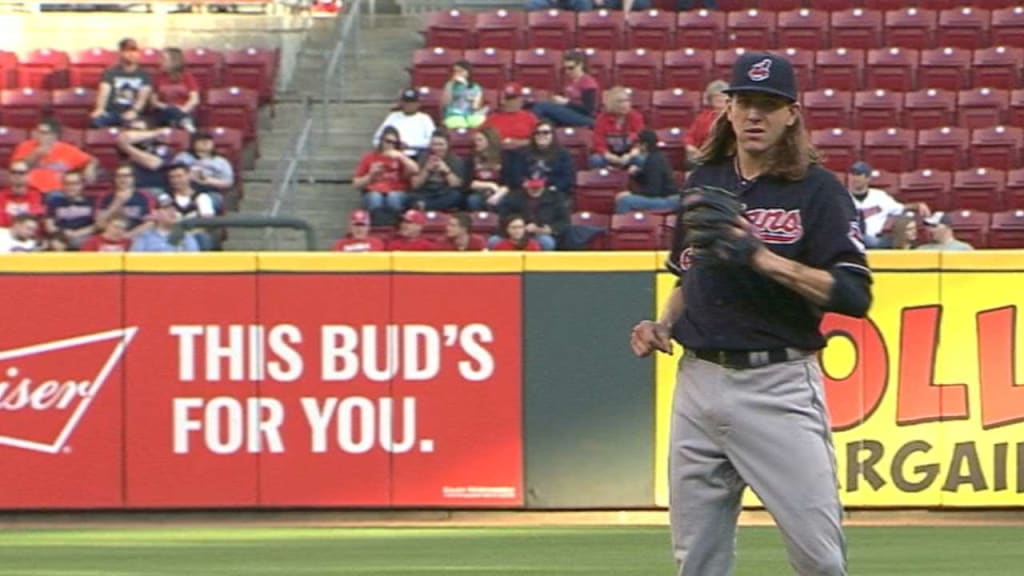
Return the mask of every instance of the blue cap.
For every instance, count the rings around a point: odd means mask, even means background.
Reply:
[[[790,61],[777,55],[761,52],[751,52],[740,56],[734,64],[730,86],[722,92],[729,94],[740,93],[762,93],[784,98],[791,102],[796,102],[798,93],[794,69]]]
[[[849,169],[849,173],[857,175],[871,175],[872,171],[871,167],[867,163],[863,161],[858,161],[851,165]]]

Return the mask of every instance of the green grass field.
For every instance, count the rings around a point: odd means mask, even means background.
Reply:
[[[504,528],[159,528],[124,529],[0,530],[0,576],[297,575],[344,575],[397,576],[446,574],[483,576],[562,575],[671,576],[674,572],[669,553],[667,528],[638,527]],[[849,527],[850,575],[1009,576],[1024,572],[1021,529],[1010,527],[875,528]],[[742,528],[737,576],[769,576],[790,574],[776,530],[769,528]]]

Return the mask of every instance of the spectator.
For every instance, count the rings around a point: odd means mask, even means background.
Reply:
[[[525,230],[532,238],[536,239],[542,250],[548,251],[556,249],[556,239],[570,223],[569,215],[563,198],[542,178],[532,178],[525,181],[525,190],[517,190],[509,194],[502,206],[502,214],[507,217],[512,214],[522,214],[526,222]],[[490,242],[491,246],[501,241],[500,236],[493,236]]]
[[[169,47],[163,51],[162,71],[156,76],[150,103],[157,112],[160,125],[183,129],[191,133],[196,133],[196,125],[193,116],[200,102],[199,87],[193,75],[187,71],[184,56],[180,48]]]
[[[473,137],[474,151],[470,158],[469,165],[466,174],[469,181],[468,189],[467,206],[470,211],[479,211],[485,208],[494,209],[509,190],[503,183],[503,154],[498,134],[493,128],[485,127],[475,133]]]
[[[472,66],[468,61],[460,60],[453,65],[451,79],[445,84],[442,96],[442,102],[445,126],[452,129],[461,128],[475,128],[479,126],[485,121],[487,112],[483,102],[483,91],[481,87],[472,77]]]
[[[168,141],[171,134],[171,128],[148,129],[144,121],[138,120],[131,123],[129,128],[117,135],[117,147],[127,158],[133,167],[136,189],[155,198],[168,191],[167,168],[173,161],[174,151]]]
[[[168,194],[162,194],[156,200],[156,207],[153,212],[152,219],[154,225],[134,238],[131,245],[131,252],[197,252],[200,248],[196,238],[190,233],[185,233],[179,243],[172,245],[171,234],[180,216],[173,198]]]
[[[29,214],[19,214],[11,218],[10,228],[0,228],[0,253],[5,254],[12,253],[35,252],[43,250],[38,238],[39,224],[36,218]]]
[[[343,252],[362,252],[381,251],[385,250],[385,243],[379,238],[374,237],[369,235],[371,221],[369,211],[358,209],[350,213],[348,233],[334,243],[332,250]]]
[[[463,201],[462,191],[465,169],[462,159],[451,152],[449,138],[445,132],[439,131],[431,138],[429,150],[420,154],[418,161],[419,170],[410,178],[413,190],[412,201],[420,210],[443,211],[458,207]]]
[[[881,233],[888,217],[902,214],[907,211],[918,211],[927,216],[930,212],[928,206],[924,203],[903,204],[895,200],[884,190],[869,187],[873,170],[867,163],[861,161],[853,163],[849,170],[849,186],[855,205],[859,212],[863,222],[863,233],[865,244],[868,248],[879,247]]]
[[[38,190],[30,186],[28,182],[28,165],[22,161],[12,162],[9,169],[10,183],[9,187],[0,192],[0,228],[10,227],[13,217],[23,214],[28,214],[37,218],[41,217],[45,212],[42,196]]]
[[[114,173],[114,191],[100,198],[97,220],[101,226],[106,227],[113,218],[122,218],[126,221],[129,234],[133,236],[143,231],[145,223],[150,213],[150,199],[136,190],[134,184],[134,173],[132,167],[127,164],[121,164]]]
[[[503,236],[491,246],[491,250],[496,251],[541,251],[540,244],[535,240],[529,237],[526,232],[526,223],[523,217],[518,214],[508,214],[502,221],[502,230]]]
[[[629,172],[634,185],[631,191],[623,191],[616,196],[616,213],[623,213],[634,211],[663,210],[673,210],[679,206],[679,198],[669,161],[659,148],[657,134],[652,130],[646,129],[639,132],[638,141],[635,147],[638,163],[629,167]]]
[[[470,233],[471,219],[468,214],[462,212],[450,215],[446,227],[446,239],[435,249],[447,251],[482,251],[487,249],[487,243],[483,237]]]
[[[191,184],[189,168],[182,164],[173,164],[167,168],[167,173],[169,192],[174,204],[182,219],[215,217],[217,213],[217,206],[215,200],[210,194],[194,189]],[[201,250],[213,250],[213,237],[203,229],[193,229],[192,233],[199,245]]]
[[[84,241],[80,247],[80,251],[103,252],[128,252],[132,243],[132,238],[128,235],[129,225],[129,220],[123,216],[115,215],[109,219],[103,229],[102,233],[94,234]]]
[[[523,109],[524,102],[522,85],[512,81],[504,86],[501,96],[500,110],[490,112],[483,126],[493,128],[497,133],[502,142],[506,147],[515,148],[526,145],[529,141],[531,135],[538,122],[538,118],[531,112]]]
[[[633,109],[629,90],[617,85],[606,92],[604,111],[598,114],[594,127],[592,145],[593,153],[590,158],[590,168],[612,167],[625,169],[635,157],[632,145],[638,133],[644,126],[644,119],[640,112]]]
[[[434,242],[422,236],[422,228],[426,221],[424,213],[418,210],[411,209],[402,214],[397,234],[390,239],[387,244],[387,249],[391,251],[433,251],[437,248]]]
[[[98,162],[96,158],[71,144],[60,140],[62,129],[61,124],[54,118],[45,118],[33,130],[32,138],[20,143],[14,150],[11,157],[13,161],[23,161],[29,166],[28,181],[29,185],[45,194],[51,192],[60,190],[63,185],[63,174],[73,171],[82,173],[87,182],[95,181]]]
[[[211,194],[223,202],[223,197],[231,191],[235,183],[235,177],[234,170],[229,160],[217,152],[212,134],[200,131],[192,135],[189,150],[181,152],[174,158],[174,162],[184,164],[190,168],[190,177],[194,188],[199,191]]]
[[[964,251],[969,251],[975,249],[971,245],[955,238],[955,234],[952,227],[953,223],[952,219],[948,213],[942,212],[936,212],[923,219],[923,223],[927,227],[932,241],[919,246],[918,249],[923,250]]]
[[[571,196],[575,183],[575,172],[570,153],[559,144],[555,136],[554,127],[551,123],[545,121],[537,124],[527,147],[515,151],[508,159],[510,165],[507,172],[506,184],[512,189],[522,188],[526,179],[543,179],[556,191],[566,198]]]
[[[538,102],[533,105],[532,111],[541,120],[547,120],[561,126],[578,126],[593,127],[597,110],[600,89],[597,80],[585,71],[586,55],[581,51],[567,51],[563,58],[563,68],[566,82],[562,94],[553,96],[551,101]]]
[[[353,180],[353,186],[361,192],[363,207],[376,217],[385,207],[396,214],[404,210],[408,200],[409,178],[419,171],[419,166],[402,152],[402,145],[399,133],[396,128],[389,126],[384,129],[376,149],[364,155],[357,167]]]
[[[104,72],[97,93],[96,103],[91,115],[93,127],[121,126],[138,119],[145,109],[152,90],[151,76],[139,66],[139,48],[135,39],[125,38],[119,42],[120,62]]]
[[[913,249],[918,237],[917,234],[917,225],[915,219],[912,215],[902,215],[896,217],[891,230],[891,238],[887,245],[883,242],[882,246],[898,250],[909,250]]]
[[[378,146],[383,135],[385,128],[392,127],[397,130],[405,153],[409,156],[415,156],[420,152],[428,148],[430,139],[436,130],[436,126],[433,119],[427,114],[420,110],[420,94],[414,87],[402,91],[400,109],[389,114],[381,124],[374,136],[373,142],[374,146]]]
[[[713,80],[706,86],[703,96],[704,108],[700,111],[684,134],[684,142],[686,146],[687,156],[691,161],[699,157],[699,150],[710,135],[711,129],[718,117],[728,104],[729,96],[724,92],[730,84],[723,80]]]
[[[64,173],[62,193],[50,195],[46,200],[47,210],[46,230],[51,240],[51,248],[77,250],[84,241],[96,231],[96,212],[94,202],[84,196],[84,182],[81,174],[77,172]]]

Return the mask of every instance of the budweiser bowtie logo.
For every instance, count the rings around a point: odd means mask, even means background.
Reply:
[[[120,360],[137,331],[138,327],[129,327],[15,349],[0,351],[0,445],[54,454],[61,451]]]

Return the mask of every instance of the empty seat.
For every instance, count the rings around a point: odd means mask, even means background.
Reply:
[[[505,232],[499,230],[500,222],[497,214],[489,211],[480,210],[467,213],[470,217],[470,232],[476,234],[480,234],[488,236]]]
[[[660,244],[659,239],[663,218],[644,212],[631,212],[624,214],[616,214],[611,218],[609,244],[610,250],[657,250]]]
[[[735,48],[730,48],[715,50],[712,57],[712,77],[727,79],[731,77],[732,68],[737,59],[748,51],[746,48],[739,47]]]
[[[653,91],[638,88],[626,87],[625,91],[630,96],[632,107],[644,116],[645,123],[649,122],[649,117]]]
[[[922,51],[920,55],[920,63],[918,68],[917,81],[919,88],[932,88],[956,91],[970,87],[970,72],[972,55],[970,51],[958,48],[945,47],[936,49]]]
[[[850,8],[845,10],[832,12],[830,18],[831,41],[832,47],[839,47],[863,49],[877,48],[881,46],[881,32],[883,28],[883,17],[881,12],[875,10],[860,8]]]
[[[901,9],[906,6],[907,2],[902,0],[862,0],[861,4],[865,8],[878,11],[888,11]],[[851,2],[847,1],[845,6],[843,8],[848,7]]]
[[[272,48],[249,47],[235,50],[227,50],[222,53],[223,66],[220,76],[220,83],[224,86],[236,86],[253,90],[257,92],[261,103],[267,103],[273,100],[280,53],[278,49]]]
[[[814,10],[802,8],[797,10],[781,12],[777,15],[776,34],[776,44],[781,47],[801,48],[807,50],[819,50],[829,47],[828,29],[829,23],[829,14],[822,10]]]
[[[528,12],[527,17],[527,40],[526,47],[533,48],[546,48],[556,50],[565,50],[576,46],[576,16],[575,12],[553,9]]]
[[[897,195],[899,190],[899,184],[900,174],[872,168],[870,187],[877,188],[887,191],[890,195]]]
[[[578,171],[576,175],[576,185],[574,195],[574,207],[580,211],[588,211],[605,214],[610,214],[614,212],[616,195],[628,189],[628,174],[621,170],[595,169],[593,170]]]
[[[417,87],[419,94],[420,110],[432,117],[435,121],[439,121],[440,117],[441,99],[443,94],[443,90],[426,86]]]
[[[1009,170],[1020,167],[1024,161],[1024,155],[1021,150],[1024,146],[1024,129],[1008,126],[995,126],[977,129],[971,131],[970,154],[970,162],[972,166],[993,168],[1003,170]]]
[[[845,126],[849,126],[853,98],[849,92],[834,90],[830,88],[803,92],[802,97],[803,115],[809,129],[813,130]]]
[[[454,63],[464,57],[463,51],[450,49],[442,47],[418,48],[413,53],[411,68],[409,69],[411,84],[415,86],[442,87],[451,76],[451,68]]]
[[[863,135],[860,130],[851,130],[837,127],[832,129],[811,131],[811,142],[824,156],[824,166],[838,173],[845,173],[853,163],[861,157],[861,151]]]
[[[798,87],[802,90],[811,90],[816,88],[813,71],[814,69],[815,51],[792,47],[781,50],[782,55],[790,61],[793,67],[797,79]]]
[[[952,184],[952,177],[951,172],[928,169],[917,170],[917,171],[901,173],[898,198],[902,203],[912,203],[923,202],[927,204],[931,210],[948,210],[950,206],[950,195]]]
[[[727,13],[727,42],[729,46],[763,50],[775,48],[775,27],[776,17],[774,12],[759,10],[755,8]]]
[[[51,106],[52,114],[63,126],[80,129],[90,128],[91,119],[90,115],[96,103],[96,90],[80,87],[56,90],[52,94]]]
[[[803,4],[802,0],[758,0],[757,4],[758,8],[764,11],[773,12],[794,11],[801,7]]]
[[[589,47],[581,50],[586,56],[586,71],[595,78],[600,86],[605,87],[609,87],[612,85],[614,76],[614,51],[603,50]]]
[[[161,72],[163,60],[163,54],[162,50],[151,48],[144,48],[138,53],[139,66],[153,77],[157,76]]]
[[[555,51],[544,48],[517,50],[514,55],[515,70],[513,75],[517,81],[534,89],[549,90],[561,89],[561,55]]]
[[[710,72],[710,53],[705,51],[692,48],[685,48],[664,53],[662,70],[663,78],[663,85],[675,88],[680,88],[692,91],[702,92],[709,80]]]
[[[1024,248],[1024,209],[1013,209],[993,213],[991,217],[988,246],[990,248]]]
[[[661,80],[660,76],[661,60],[661,53],[642,48],[616,51],[614,56],[615,74],[616,83],[620,85],[645,90],[654,90],[660,88]]]
[[[588,165],[588,161],[593,137],[591,129],[583,127],[558,127],[556,131],[558,142],[562,146],[570,153],[576,170],[585,170]]]
[[[0,89],[12,89],[18,87],[18,73],[19,63],[17,54],[10,51],[0,50]]]
[[[1024,89],[1015,89],[1010,92],[1008,107],[1008,124],[1020,126],[1024,124]]]
[[[635,11],[626,15],[628,48],[645,48],[649,50],[658,50],[663,51],[675,48],[676,21],[677,17],[675,12],[652,9],[644,11]]]
[[[909,92],[904,95],[904,109],[903,126],[914,130],[954,125],[956,118],[956,92],[930,88],[923,90]]]
[[[425,36],[425,42],[427,47],[443,47],[453,49],[465,49],[475,47],[475,19],[476,13],[457,9],[433,11],[427,16]]]
[[[486,48],[465,50],[464,57],[473,67],[472,75],[474,80],[483,87],[489,89],[499,89],[510,80],[509,74],[512,68],[513,58],[513,53],[507,50],[488,47]]]
[[[1000,170],[990,168],[980,167],[954,172],[951,200],[954,207],[958,208],[994,211],[1002,208],[1002,193],[1005,183],[1005,173]]]
[[[904,92],[914,90],[917,67],[920,57],[919,51],[914,49],[893,47],[889,48],[869,50],[867,54],[867,65],[865,69],[865,88],[883,89]]]
[[[967,243],[976,248],[982,248],[987,247],[991,216],[990,211],[963,209],[956,209],[946,213],[951,221],[950,227],[952,228],[957,239]]]
[[[117,52],[102,48],[92,48],[75,52],[70,58],[70,82],[72,86],[95,89],[99,84],[104,71],[117,64],[119,57]]]
[[[35,128],[48,112],[51,102],[51,91],[25,87],[27,88],[4,90],[0,91],[0,125],[31,129]]]
[[[524,47],[524,37],[523,32],[526,28],[526,12],[514,10],[500,9],[493,11],[478,12],[476,19],[477,46],[484,48],[489,47],[506,50],[515,50]]]
[[[996,9],[991,12],[990,28],[991,38],[991,44],[997,46],[1003,45],[1005,46],[1024,47],[1024,6],[1016,5],[1015,6]]]
[[[863,130],[877,129],[887,127],[894,124],[899,125],[901,121],[903,98],[903,94],[882,89],[857,91],[854,96],[854,126]]]
[[[224,58],[220,52],[201,47],[183,50],[183,55],[188,72],[192,74],[201,92],[221,85],[221,70]]]
[[[958,92],[958,125],[967,129],[979,128],[1003,124],[1009,105],[1009,92],[983,87]]]
[[[675,88],[654,91],[652,95],[652,109],[650,123],[653,128],[658,129],[663,128],[680,127],[684,128],[690,126],[699,110],[701,105],[702,93],[697,91]]]
[[[611,220],[611,215],[606,213],[600,213],[589,211],[581,211],[571,214],[570,219],[572,226],[585,226],[594,227],[602,230],[602,233],[598,234],[591,238],[586,247],[589,250],[601,250],[606,249],[608,240],[607,233]]]
[[[928,168],[946,171],[954,171],[967,167],[967,149],[969,142],[969,133],[967,129],[956,127],[942,127],[918,131],[917,142],[917,160],[916,164],[919,169]]]
[[[914,7],[885,12],[885,42],[887,46],[909,48],[921,50],[933,47],[935,42],[934,33],[938,20],[938,15],[937,11]]]
[[[43,90],[50,90],[68,87],[70,82],[70,58],[67,52],[45,48],[30,51],[20,63],[19,68],[19,86]]]
[[[676,45],[681,48],[717,49],[723,45],[723,37],[726,26],[726,14],[719,11],[711,11],[704,9],[684,11],[678,13],[676,23]]]
[[[915,168],[914,149],[916,142],[916,131],[894,127],[889,127],[884,129],[864,131],[863,158],[873,167],[887,172],[898,173],[910,171]]]
[[[686,153],[685,130],[678,127],[657,129],[658,142],[659,148],[663,151],[671,166],[676,167],[685,165],[686,159]]]
[[[84,139],[84,148],[96,158],[103,169],[110,172],[114,171],[121,162],[121,155],[117,147],[117,141],[120,130],[117,128],[101,128],[99,129],[90,129],[86,131]]]
[[[1024,167],[1007,171],[1004,195],[1004,204],[1007,209],[1024,209]]]
[[[939,15],[937,37],[939,45],[957,47],[967,49],[975,49],[989,46],[989,32],[991,17],[990,11],[984,9],[970,6],[954,8],[942,10]]]
[[[944,10],[956,7],[962,1],[954,0],[918,0],[917,3],[920,7],[933,10]]]
[[[851,49],[839,47],[834,49],[817,51],[815,55],[815,69],[814,73],[815,85],[817,89],[831,88],[836,90],[855,91],[861,88],[862,82],[862,72],[865,62],[865,51],[860,49]]]
[[[986,87],[1009,90],[1018,88],[1021,84],[1021,62],[1024,62],[1024,49],[1004,46],[996,46],[974,50],[971,65],[972,85],[977,88]]]
[[[577,16],[577,46],[607,50],[618,50],[624,47],[624,19],[621,11],[613,11],[603,9],[594,11],[580,12]]]
[[[258,113],[259,97],[257,91],[231,86],[233,87],[218,88],[207,91],[203,99],[202,117],[201,124],[211,126],[221,126],[241,130],[247,142],[255,139],[258,121]]]
[[[0,167],[7,168],[10,163],[10,158],[14,150],[18,145],[29,137],[29,131],[23,128],[4,126],[0,126]]]

